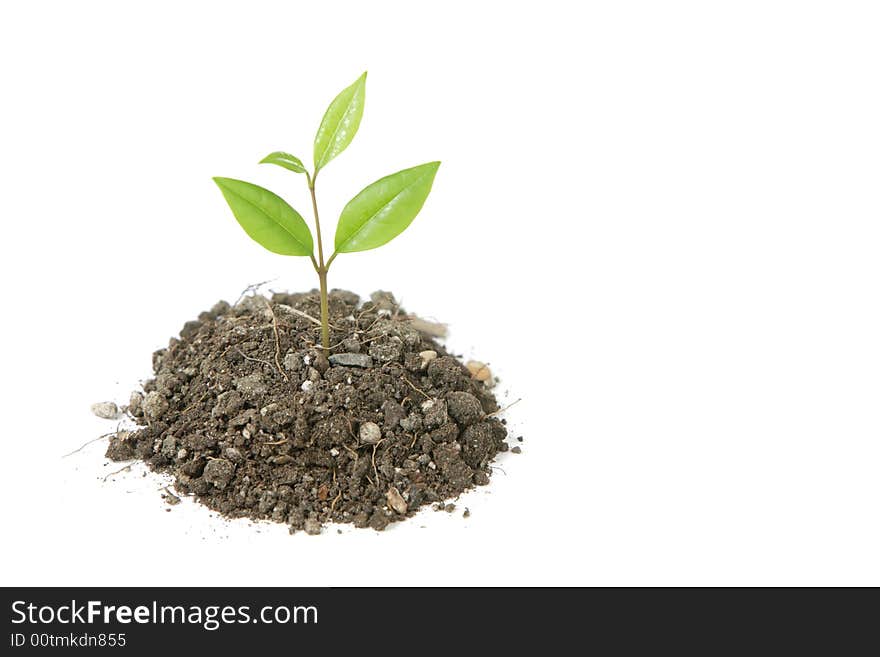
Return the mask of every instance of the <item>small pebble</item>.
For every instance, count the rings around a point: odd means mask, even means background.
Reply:
[[[317,535],[321,533],[322,529],[321,523],[317,520],[310,518],[305,520],[304,525],[304,530],[307,534],[312,535]]]
[[[348,366],[365,368],[369,368],[373,367],[373,361],[371,356],[367,354],[355,353],[342,353],[340,354],[334,354],[329,357],[329,362],[334,365]]]
[[[142,407],[144,396],[143,394],[137,391],[131,393],[129,404],[129,411],[132,415],[137,416],[142,415],[143,412]]]
[[[377,444],[381,439],[382,435],[380,427],[376,424],[372,422],[364,422],[359,429],[359,438],[363,443],[372,444]]]
[[[473,379],[482,382],[487,382],[491,380],[491,371],[486,364],[481,362],[472,360],[466,363],[466,367],[469,371]]]
[[[431,350],[420,351],[419,355],[421,359],[421,363],[420,365],[421,369],[426,369],[430,362],[437,358],[438,355],[436,351]]]
[[[143,410],[146,417],[151,420],[155,420],[161,417],[168,409],[169,405],[166,399],[159,392],[151,391],[145,398],[143,404]]]
[[[386,498],[390,507],[396,512],[402,515],[406,513],[407,509],[407,503],[396,488],[392,487],[386,493]]]
[[[522,451],[521,447],[517,445],[518,446],[514,446],[510,451],[513,453],[518,454],[522,453]]]
[[[120,411],[117,405],[113,402],[100,402],[91,405],[91,412],[99,418],[111,420],[119,418]]]

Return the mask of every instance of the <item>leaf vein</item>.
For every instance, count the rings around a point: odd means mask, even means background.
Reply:
[[[327,162],[325,159],[335,141],[340,129],[343,124],[345,119],[354,109],[354,100],[357,95],[357,91],[356,89],[346,104],[346,108],[341,118],[334,129],[332,134],[326,145],[319,161],[319,166],[321,167],[326,166]]]
[[[392,203],[396,199],[410,188],[429,174],[426,172],[413,180],[381,205],[374,213],[364,220],[362,224],[343,241],[342,245],[345,245],[351,242],[360,232],[364,230],[369,223],[386,207]]]
[[[249,199],[227,187],[226,190],[234,196],[240,199],[255,209],[281,228],[292,237],[294,241],[310,252],[311,252],[307,244],[303,242],[286,226],[270,215],[259,206]]]

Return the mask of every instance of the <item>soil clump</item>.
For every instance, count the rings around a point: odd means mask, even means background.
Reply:
[[[436,340],[444,327],[408,315],[388,292],[375,292],[366,303],[350,291],[334,290],[329,295],[331,346],[329,359],[320,348],[318,292],[246,296],[233,306],[221,301],[183,326],[179,336],[153,355],[154,377],[132,396],[125,410],[138,426],[111,436],[106,456],[117,461],[140,459],[152,469],[172,474],[177,494],[190,495],[225,516],[274,520],[311,534],[320,533],[325,522],[336,522],[382,530],[390,523],[411,516],[423,505],[444,503],[471,487],[489,483],[492,459],[507,448],[505,423],[492,415],[500,409],[482,370],[471,371]]]

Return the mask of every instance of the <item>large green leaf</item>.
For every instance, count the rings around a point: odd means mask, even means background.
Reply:
[[[311,255],[313,251],[313,240],[308,227],[301,215],[284,200],[269,190],[247,182],[229,178],[215,177],[214,181],[219,186],[236,219],[249,236],[268,250],[281,255],[295,255],[302,256]]]
[[[314,153],[315,173],[327,164],[350,144],[358,129],[364,109],[366,73],[365,71],[354,83],[339,93],[329,106],[325,113],[316,135],[314,145]]]
[[[306,169],[300,159],[288,153],[277,151],[267,156],[259,162],[262,163],[270,163],[298,173],[305,173]]]
[[[355,196],[343,209],[338,224],[335,237],[335,250],[342,253],[369,250],[385,244],[405,230],[420,211],[429,193],[440,162],[431,162],[395,173],[372,183]]]

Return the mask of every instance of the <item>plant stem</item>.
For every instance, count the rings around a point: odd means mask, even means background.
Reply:
[[[320,288],[321,329],[322,345],[326,355],[329,357],[330,344],[329,337],[329,316],[327,286],[327,270],[324,268],[318,271]]]
[[[321,332],[322,345],[325,354],[329,356],[330,345],[329,336],[329,311],[327,281],[327,273],[330,263],[325,264],[324,260],[321,230],[316,198],[315,187],[316,171],[313,177],[306,173],[311,197],[315,222],[318,247],[318,260],[315,269],[318,274],[320,290]]]

